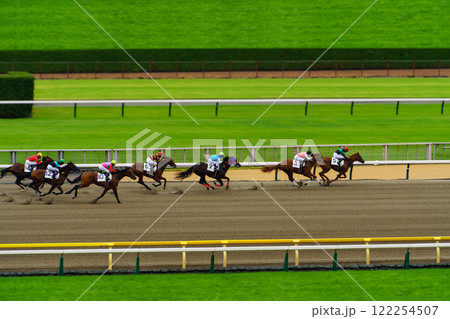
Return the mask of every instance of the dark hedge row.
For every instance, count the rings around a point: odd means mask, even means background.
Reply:
[[[10,72],[6,75],[0,75],[0,100],[34,100],[34,78],[31,74],[24,72]],[[33,104],[25,104],[21,105],[9,104],[0,104],[0,118],[15,118],[30,117],[32,113],[32,108]]]
[[[177,70],[181,72],[200,71],[234,71],[273,70],[299,70],[306,69],[311,61],[313,61],[323,53],[324,49],[164,49],[134,50],[127,50],[142,66],[146,71],[157,72],[173,72]],[[26,71],[34,73],[64,73],[68,71],[72,73],[85,72],[122,72],[141,72],[140,68],[121,50],[57,50],[53,51],[0,51],[0,72],[10,71],[14,61],[14,70]],[[417,60],[415,68],[439,68],[439,60],[450,60],[450,49],[330,49],[312,69],[319,70],[335,69],[335,60],[347,62],[338,62],[338,69],[361,69],[361,60],[364,60],[364,69],[385,69],[389,59],[391,68],[407,69],[413,67],[412,61]],[[448,67],[449,61],[444,61],[442,67]],[[265,61],[256,65],[255,61]]]

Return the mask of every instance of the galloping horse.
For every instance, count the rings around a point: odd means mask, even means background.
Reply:
[[[164,184],[163,188],[166,189],[166,178],[162,177],[162,175],[166,167],[166,166],[170,165],[171,167],[176,168],[176,165],[173,160],[169,157],[165,157],[158,163],[157,170],[151,176],[148,172],[144,170],[144,163],[136,163],[131,166],[131,168],[135,176],[138,177],[138,183],[146,187],[147,190],[152,190],[144,183],[143,178],[145,176],[151,178],[160,184],[151,184],[156,187],[161,185],[161,180],[164,180]]]
[[[30,176],[33,182],[27,186],[32,187],[36,190],[35,191],[40,193],[40,196],[45,196],[49,194],[56,188],[61,192],[52,194],[59,195],[64,193],[61,187],[64,183],[70,172],[75,171],[79,171],[78,167],[74,163],[70,162],[68,164],[63,166],[59,175],[58,179],[53,179],[45,178],[45,174],[46,170],[44,169],[38,169],[33,171]],[[46,194],[42,194],[39,190],[40,186],[46,182],[51,185],[50,189]]]
[[[97,185],[104,188],[103,193],[97,198],[92,203],[96,203],[99,199],[103,197],[109,189],[112,189],[119,204],[121,203],[118,197],[117,190],[118,184],[121,179],[127,176],[134,180],[136,179],[136,177],[131,168],[119,169],[115,172],[111,173],[112,177],[110,181],[106,182],[98,182],[97,179],[98,172],[84,172],[83,174],[72,181],[68,182],[75,183],[81,181],[81,184],[75,186],[69,191],[64,194],[69,194],[75,190],[75,193],[72,199],[76,198],[77,196],[78,189],[87,187],[93,184]]]
[[[204,185],[209,192],[209,188],[216,189],[206,182],[205,176],[208,176],[217,180],[219,184],[215,183],[215,186],[223,186],[222,178],[227,180],[226,190],[228,189],[230,180],[227,176],[225,176],[230,166],[233,165],[237,167],[242,167],[238,161],[235,157],[224,157],[224,158],[217,171],[216,174],[214,172],[207,170],[208,164],[203,162],[195,164],[186,171],[178,173],[176,177],[178,179],[184,179],[188,177],[193,173],[200,176],[199,184]]]
[[[293,174],[300,174],[310,179],[310,180],[305,183],[305,186],[309,184],[314,178],[317,179],[315,175],[311,173],[311,169],[316,165],[316,160],[313,154],[313,159],[310,161],[305,161],[304,165],[302,169],[293,167],[293,159],[288,159],[284,160],[276,165],[270,165],[262,167],[260,171],[267,173],[279,169],[287,174],[290,181],[299,188],[304,184],[302,182],[294,179]]]
[[[346,178],[346,173],[347,171],[353,164],[356,161],[363,163],[365,162],[363,158],[360,156],[359,152],[358,152],[354,154],[345,159],[344,158],[344,163],[342,166],[332,165],[331,164],[332,159],[329,157],[323,157],[323,159],[325,163],[324,165],[319,165],[322,169],[322,170],[319,174],[321,177],[323,181],[323,185],[327,186],[328,185],[340,178]],[[335,179],[331,181],[330,182],[329,178],[324,174],[327,173],[330,169],[332,169],[339,173]]]
[[[24,170],[25,166],[23,163],[16,163],[14,164],[8,168],[2,170],[0,174],[0,178],[2,178],[5,174],[9,173],[9,172],[13,174],[16,178],[15,184],[19,186],[23,191],[27,185],[22,184],[21,181],[26,178],[30,178],[31,172],[27,174]],[[36,166],[37,169],[44,169],[48,166],[47,165],[53,162],[53,158],[43,156],[41,163]]]

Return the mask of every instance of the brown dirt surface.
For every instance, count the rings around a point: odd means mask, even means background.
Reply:
[[[320,187],[317,182],[299,189],[285,181],[263,181],[263,187],[289,214],[280,209],[266,193],[250,181],[232,181],[229,190],[217,188],[212,192],[197,183],[187,190],[193,182],[173,182],[169,180],[166,191],[159,189],[148,191],[135,182],[122,182],[119,186],[119,194],[122,204],[117,203],[112,193],[106,195],[96,204],[89,203],[101,193],[102,189],[94,185],[86,189],[81,189],[77,198],[72,200],[70,195],[51,195],[40,200],[29,190],[22,192],[12,182],[12,176],[7,176],[0,181],[0,219],[0,243],[110,242],[127,241],[163,241],[237,239],[275,239],[306,238],[310,235],[315,238],[425,236],[449,236],[450,181],[446,180],[382,181],[340,181],[328,187]],[[35,270],[57,270],[59,256],[0,256],[0,271]],[[285,252],[252,252],[246,253],[228,252],[228,266],[251,266],[282,265]],[[108,261],[107,255],[65,255],[65,269],[105,269]],[[181,268],[181,254],[164,254],[141,254],[141,265],[142,269],[161,268]],[[371,263],[401,263],[405,252],[398,250],[383,251],[371,251]],[[434,262],[436,249],[412,249],[411,254],[411,263]],[[331,263],[329,255],[318,252],[300,252],[301,264]],[[209,253],[188,253],[187,267],[209,267]],[[338,258],[345,263],[365,263],[364,251],[341,251]],[[127,254],[114,265],[115,269],[119,268],[134,269],[135,254]],[[441,249],[441,262],[450,262],[450,249]],[[219,253],[216,258],[217,266],[221,265],[222,259]],[[175,190],[185,191],[183,195],[175,194]],[[71,185],[63,185],[64,190],[70,189]],[[114,260],[120,256],[115,253]],[[179,200],[171,206],[180,195]]]

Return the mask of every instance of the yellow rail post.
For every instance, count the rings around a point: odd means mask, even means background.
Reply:
[[[370,249],[368,248],[366,248],[366,265],[369,265],[370,263]],[[369,242],[372,240],[369,238],[364,238],[364,240],[366,243],[366,245],[369,245]]]
[[[295,250],[295,266],[299,266],[299,250]],[[295,246],[298,246],[299,240],[293,240]]]
[[[110,253],[109,256],[108,270],[112,270],[112,253]],[[111,251],[114,245],[114,243],[108,243],[105,245],[110,247],[108,248],[111,249]]]
[[[225,251],[223,251],[223,266],[224,268],[227,267],[227,252]],[[224,246],[225,248],[228,243],[228,241],[221,241],[221,243],[223,244],[223,248]]]
[[[182,269],[186,269],[186,253],[184,250],[182,253]],[[186,246],[187,242],[185,241],[179,243],[182,245],[182,248],[186,248]]]
[[[436,263],[440,263],[440,247],[436,247]],[[435,239],[437,244],[439,243],[440,237],[436,237]]]

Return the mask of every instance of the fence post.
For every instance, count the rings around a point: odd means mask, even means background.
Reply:
[[[67,61],[67,79],[71,78],[70,77],[69,75],[70,69],[70,61]]]
[[[369,265],[370,263],[370,249],[368,248],[366,248],[366,265]],[[369,244],[370,239],[363,239],[366,241],[366,245],[370,245]]]
[[[125,103],[122,103],[122,109],[121,116],[124,117],[124,115]]]
[[[172,103],[171,101],[169,104],[169,117],[171,117],[171,113]]]
[[[440,263],[440,247],[436,247],[436,263]],[[439,241],[439,240],[437,240],[436,242],[438,245]],[[441,239],[439,238],[434,238],[437,239]]]
[[[16,163],[17,153],[15,151],[11,151],[10,154],[10,163],[12,164]]]
[[[350,114],[353,115],[353,113],[354,101],[352,101],[351,104],[351,110]]]
[[[210,273],[215,273],[214,262],[215,264],[214,252],[212,252],[210,264]]]
[[[405,258],[404,262],[403,269],[410,269],[410,254],[409,249],[408,247],[406,254],[405,253]]]
[[[383,161],[387,161],[388,159],[388,145],[383,145]]]
[[[186,269],[186,253],[184,250],[182,253],[182,269]],[[184,245],[188,243],[186,242],[181,242],[182,246],[182,248],[183,248],[187,247]]]
[[[406,175],[406,180],[409,180],[409,175],[410,165],[408,162],[407,166]]]
[[[122,59],[122,79],[124,79],[124,62]]]
[[[284,272],[288,272],[289,263],[288,250],[286,250],[285,254],[284,265],[283,270]]]
[[[441,115],[444,114],[444,107],[445,101],[442,101],[441,108]]]
[[[337,271],[337,248],[334,253],[333,260],[333,271]]]
[[[396,107],[396,115],[400,114],[399,113],[399,109],[400,101],[398,101]]]
[[[350,180],[352,180],[353,167],[353,163],[350,168],[349,179]]]
[[[307,116],[308,102],[309,101],[306,101],[305,106],[305,116]]]
[[[216,116],[218,116],[218,110],[219,102],[216,102],[215,115]]]
[[[432,158],[432,144],[430,143],[431,144],[427,144],[426,147],[426,158],[427,160],[431,160]]]
[[[60,256],[59,271],[59,276],[63,276],[64,274],[64,258],[62,253]]]
[[[76,109],[77,105],[78,104],[74,103],[74,118],[76,118]]]
[[[140,258],[139,253],[137,253],[136,262],[136,272],[134,273],[139,274],[140,274]]]

